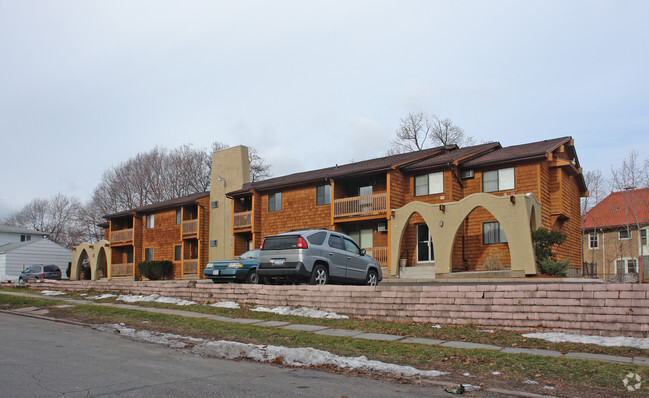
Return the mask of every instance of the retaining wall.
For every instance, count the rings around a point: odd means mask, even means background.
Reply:
[[[93,289],[98,292],[116,292],[147,295],[155,293],[205,303],[228,301],[267,307],[285,306],[298,307],[303,306],[365,319],[372,318],[408,322],[429,322],[435,324],[473,324],[484,328],[531,329],[595,335],[645,337],[649,336],[649,284],[580,284],[576,283],[544,284],[470,285],[466,284],[417,286],[397,285],[385,285],[376,287],[356,286],[340,286],[213,284],[172,282],[49,281],[29,286],[38,289],[54,289],[74,291]]]

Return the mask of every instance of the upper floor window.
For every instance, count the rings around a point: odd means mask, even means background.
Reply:
[[[504,231],[501,226],[499,222],[496,221],[492,222],[483,222],[483,244],[508,243],[507,238]]]
[[[435,194],[439,194],[444,192],[443,172],[437,172],[424,175],[416,176],[414,180],[415,184],[415,196],[419,196]]]
[[[331,203],[331,186],[329,185],[322,185],[317,187],[316,192],[316,205],[326,205]]]
[[[589,249],[594,250],[599,248],[599,238],[597,233],[590,233],[589,236]]]
[[[178,209],[176,211],[176,222],[175,220],[176,225],[180,225],[182,220],[181,217],[181,211],[182,210]]]
[[[145,220],[145,225],[146,229],[153,229],[154,227],[155,222],[154,221],[154,214],[147,214]]]
[[[618,236],[619,240],[626,240],[630,239],[630,233],[628,229],[626,228],[624,228],[618,231]]]
[[[648,243],[648,230],[646,229],[641,229],[640,232],[641,245],[646,246]]]
[[[268,196],[268,210],[269,212],[280,211],[282,210],[282,195],[281,191],[276,193],[270,194]]]
[[[20,236],[20,240],[21,242],[30,241],[31,239],[31,235],[22,235]]]
[[[485,171],[482,174],[483,192],[494,192],[514,189],[515,185],[514,178],[514,167]]]

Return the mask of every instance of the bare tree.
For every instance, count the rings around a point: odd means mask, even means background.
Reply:
[[[49,235],[49,239],[68,248],[80,242],[75,241],[76,232],[76,218],[81,205],[80,201],[76,198],[59,193],[50,199],[34,199],[26,205],[20,210],[12,214],[3,221],[7,224],[35,230]]]
[[[585,224],[587,212],[594,208],[594,210],[590,215],[593,219],[594,227],[592,232],[597,233],[597,218],[598,208],[595,206],[605,197],[607,190],[607,184],[605,179],[604,179],[600,170],[594,170],[592,171],[588,171],[584,174],[584,178],[589,194],[590,195],[581,199],[581,206],[582,224]],[[594,249],[591,253],[591,262],[595,263],[595,252]],[[582,242],[584,237],[582,228]]]
[[[462,128],[454,124],[451,119],[446,118],[442,119],[434,114],[428,115],[422,112],[410,113],[400,120],[400,124],[396,132],[396,137],[391,141],[392,146],[388,153],[392,154],[416,151],[421,150],[435,146],[458,145],[472,145],[475,141],[473,137],[467,135]]]

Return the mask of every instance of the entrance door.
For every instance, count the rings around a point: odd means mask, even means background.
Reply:
[[[434,251],[432,239],[427,224],[417,224],[417,263],[434,263]]]

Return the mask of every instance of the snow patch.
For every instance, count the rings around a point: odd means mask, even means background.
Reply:
[[[210,306],[218,308],[240,309],[240,305],[238,303],[230,301],[221,301],[223,302],[219,302],[211,304],[210,305]]]
[[[344,315],[340,315],[336,313],[323,311],[312,309],[306,307],[302,307],[294,309],[288,306],[280,306],[275,308],[259,307],[250,310],[252,311],[263,312],[267,312],[282,315],[289,315],[314,318],[339,319],[348,319],[348,316]]]
[[[261,362],[280,362],[286,365],[299,367],[322,366],[334,366],[342,369],[357,370],[391,373],[398,373],[406,376],[437,377],[448,373],[432,370],[420,370],[413,367],[386,363],[368,359],[364,356],[356,357],[342,357],[329,352],[310,348],[292,348],[268,345],[258,345],[229,341],[210,341],[203,339],[145,330],[140,331],[116,324],[94,326],[98,330],[117,333],[135,340],[164,345],[174,348],[184,348],[190,345],[194,345],[192,352],[196,354],[212,357],[228,359],[249,359]]]
[[[85,299],[92,300],[100,300],[108,298],[117,297],[117,295],[115,294],[108,293],[104,294],[96,296],[91,296],[85,297]]]
[[[51,296],[62,295],[66,294],[66,292],[60,291],[46,290],[42,290],[41,293],[42,295]]]
[[[183,306],[193,305],[197,304],[196,302],[170,297],[161,296],[157,294],[153,294],[148,296],[138,295],[130,295],[121,295],[115,300],[123,301],[128,303],[143,302],[154,302],[172,304]]]
[[[642,349],[649,349],[649,338],[638,338],[620,336],[616,337],[596,336],[551,332],[546,333],[531,333],[523,334],[521,337],[541,339],[556,343],[565,342],[589,344],[594,344],[602,346],[620,346],[637,348]]]

